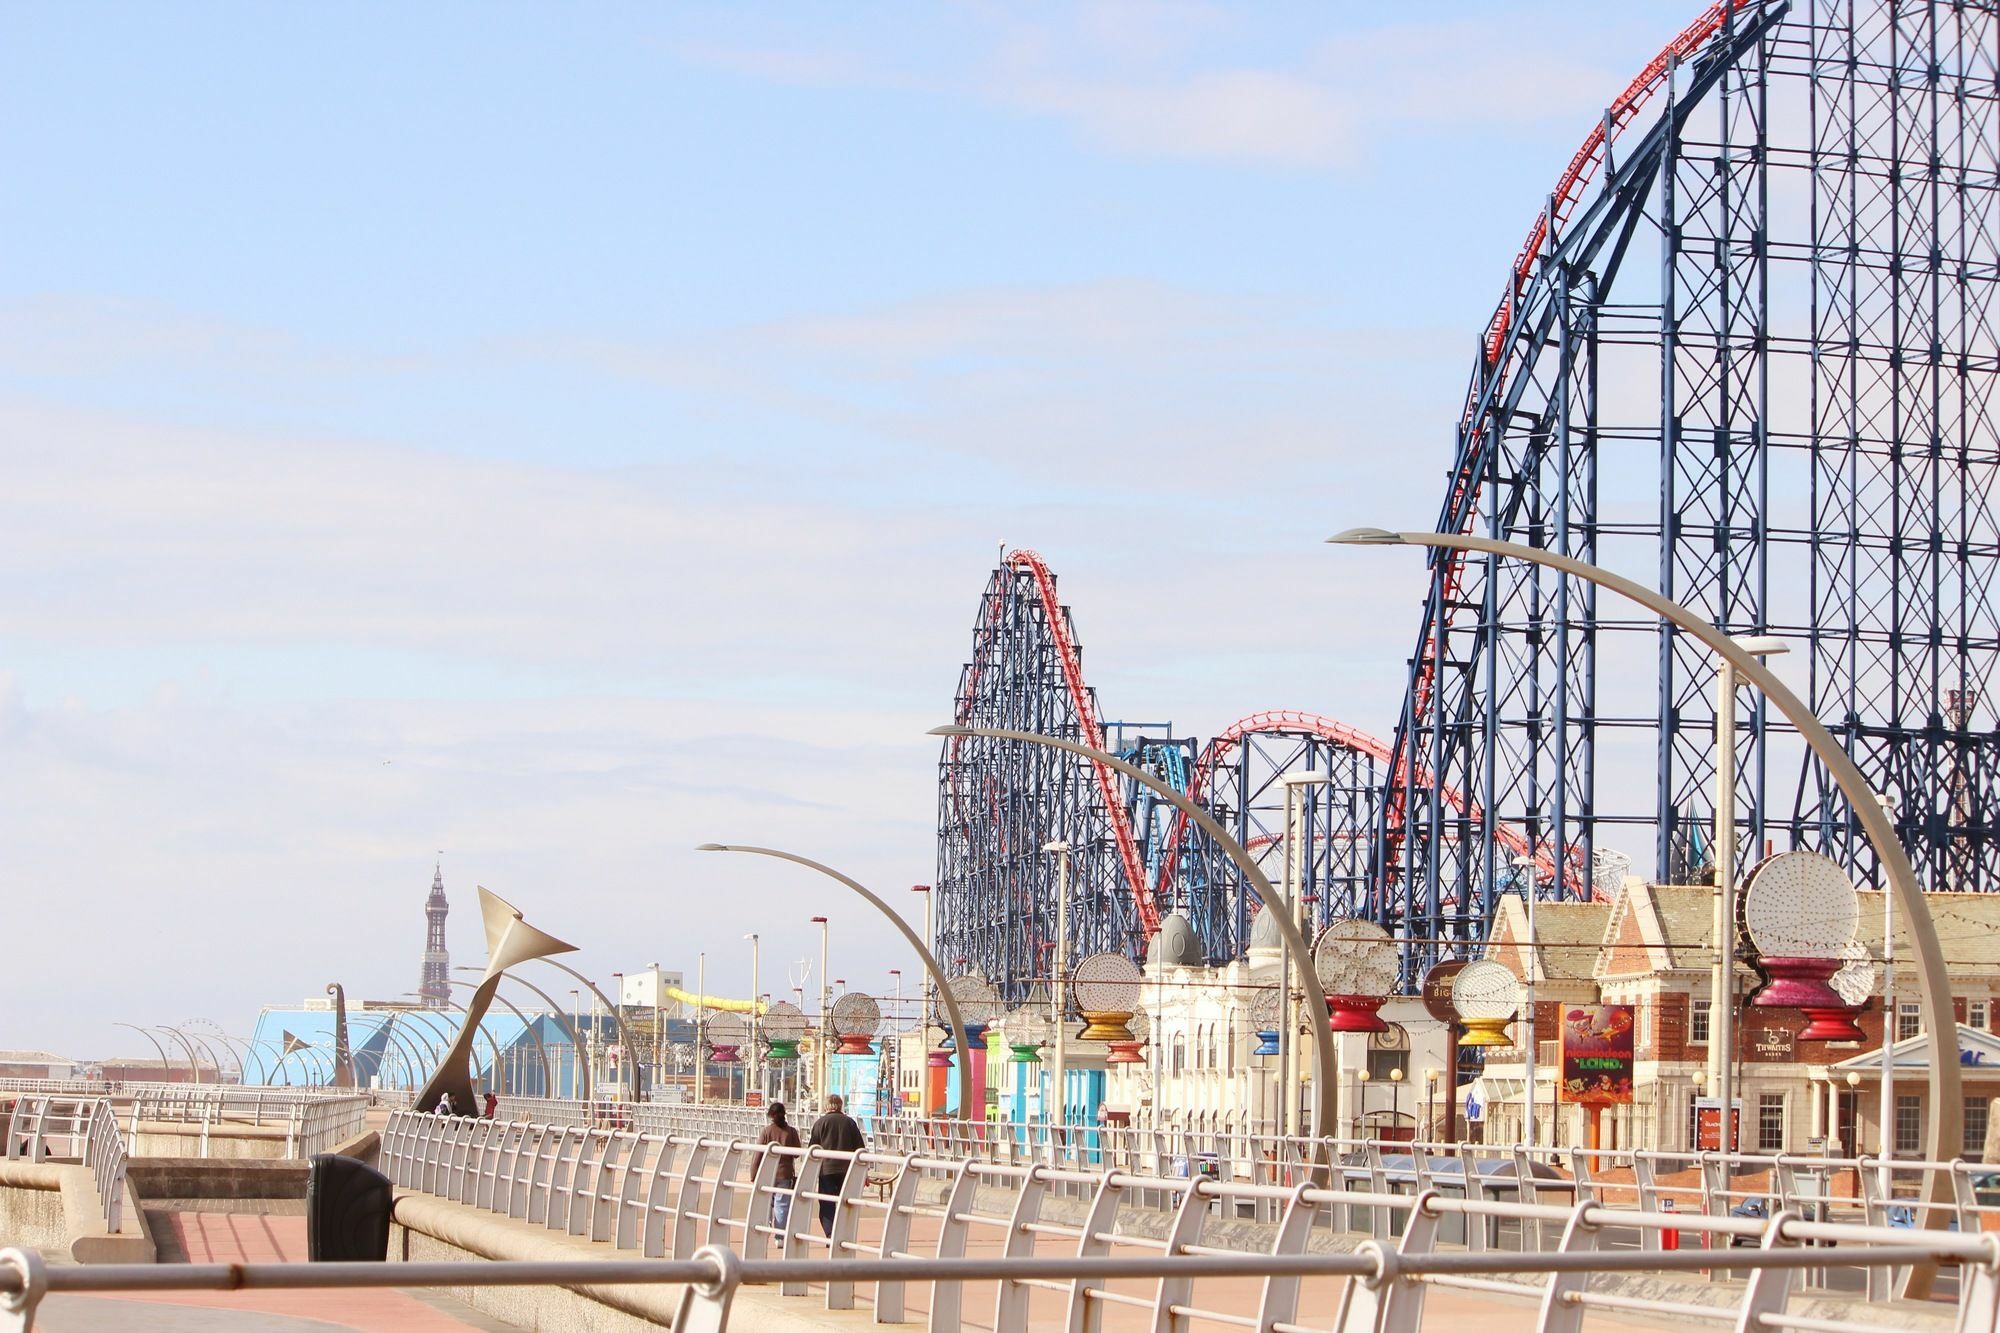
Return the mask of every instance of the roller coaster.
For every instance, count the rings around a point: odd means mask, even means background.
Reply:
[[[1786,670],[1882,794],[1929,888],[2000,888],[2000,745],[1990,684],[2000,652],[2000,527],[1994,503],[2000,467],[2000,22],[1994,3],[1896,0],[1718,0],[1675,36],[1608,105],[1545,197],[1474,347],[1436,528],[1522,542],[1645,576],[1735,634],[1776,635],[1791,646]],[[1715,798],[1715,665],[1673,628],[1599,603],[1594,588],[1536,567],[1440,552],[1429,565],[1402,707],[1382,739],[1315,713],[1256,713],[1205,744],[1161,726],[1106,722],[1083,673],[1081,644],[1046,561],[1017,549],[989,577],[957,695],[957,719],[1106,745],[1202,801],[1250,848],[1292,874],[1315,913],[1369,916],[1405,942],[1405,978],[1482,938],[1498,895],[1529,883],[1550,900],[1603,896],[1629,868],[1667,882],[1703,877]],[[1056,911],[1067,911],[1071,951],[1141,951],[1166,912],[1185,914],[1212,961],[1240,954],[1255,905],[1217,849],[1117,773],[1037,746],[948,740],[939,761],[938,943],[1016,996],[1053,967]],[[1739,861],[1772,847],[1822,849],[1870,883],[1877,868],[1849,808],[1788,730],[1751,693],[1736,699]],[[1289,822],[1283,774],[1311,768],[1327,781],[1298,788]]]

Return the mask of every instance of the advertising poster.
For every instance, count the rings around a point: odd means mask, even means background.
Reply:
[[[1633,1097],[1635,1010],[1630,1005],[1596,1005],[1566,1008],[1560,1033],[1561,1100],[1577,1104],[1598,1106],[1631,1104]]]

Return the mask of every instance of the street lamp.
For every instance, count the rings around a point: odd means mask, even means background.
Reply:
[[[1436,1067],[1427,1067],[1424,1071],[1426,1090],[1425,1115],[1425,1130],[1427,1134],[1435,1134],[1435,1098],[1442,1071]]]
[[[1066,1125],[1066,1071],[1068,936],[1069,897],[1068,886],[1072,849],[1068,840],[1052,840],[1040,850],[1058,857],[1057,933],[1052,990],[1055,1023],[1053,1036],[1052,1095],[1044,1110],[1044,1123],[1053,1122],[1054,1132],[1048,1137],[1052,1152],[1059,1152]]]
[[[1353,1129],[1353,1138],[1362,1139],[1367,1137],[1364,1131],[1366,1117],[1368,1113],[1367,1100],[1368,1087],[1371,1081],[1371,1071],[1364,1066],[1357,1073],[1358,1088],[1356,1114]]]
[[[828,1090],[830,1076],[831,1030],[830,1020],[831,988],[829,973],[829,918],[823,915],[814,915],[809,920],[821,927],[820,996],[818,1015],[818,1038],[815,1043],[815,1094],[823,1102]]]
[[[1925,895],[1883,805],[1858,767],[1802,700],[1728,634],[1691,609],[1644,585],[1559,553],[1495,539],[1454,533],[1392,532],[1377,528],[1354,528],[1329,539],[1339,544],[1423,546],[1481,552],[1539,564],[1597,585],[1640,604],[1699,641],[1761,691],[1795,729],[1831,775],[1872,846],[1907,921],[1915,949],[1921,1010],[1927,1031],[1929,1092],[1928,1129],[1932,1156],[1953,1155],[1961,1143],[1963,1106],[1955,1021],[1943,955]],[[1949,1173],[1930,1173],[1925,1226],[1941,1228],[1953,1213],[1954,1187]],[[1904,1294],[1920,1297],[1928,1294],[1936,1264],[1914,1264]]]
[[[1736,957],[1737,887],[1735,862],[1736,768],[1735,743],[1738,673],[1729,658],[1717,654],[1717,697],[1715,727],[1716,765],[1716,805],[1714,819],[1714,859],[1713,932],[1715,959],[1711,980],[1712,1010],[1709,1064],[1726,1122],[1733,1111],[1736,1019]],[[1739,651],[1761,657],[1788,653],[1788,643],[1774,636],[1741,636],[1733,641]],[[1732,1169],[1728,1158],[1724,1157],[1725,1178]]]
[[[754,931],[743,936],[752,946],[750,1029],[748,1083],[757,1090],[761,1098],[765,1090],[762,1081],[762,1060],[761,1021],[759,1009],[760,985],[760,935]]]
[[[1321,1145],[1335,1134],[1334,1100],[1330,1083],[1335,1062],[1331,1031],[1325,1018],[1329,1011],[1307,946],[1292,915],[1291,905],[1284,900],[1254,859],[1210,813],[1161,778],[1109,752],[1064,738],[1009,729],[948,725],[930,728],[929,735],[944,737],[979,737],[1040,745],[1072,753],[1133,779],[1195,823],[1236,865],[1266,908],[1278,908],[1270,913],[1287,953],[1296,961],[1308,1011],[1313,1015],[1314,1055],[1314,1140]]]
[[[1396,1132],[1400,1133],[1400,1090],[1405,1078],[1404,1070],[1400,1067],[1391,1068],[1390,1075],[1392,1086],[1392,1124]]]
[[[1524,1005],[1525,1033],[1523,1042],[1524,1060],[1524,1135],[1526,1144],[1531,1148],[1536,1145],[1535,1113],[1538,1043],[1535,1001],[1535,978],[1539,968],[1535,905],[1537,896],[1535,858],[1524,855],[1515,858],[1511,864],[1525,875],[1524,896],[1528,940],[1524,963]]]
[[[821,863],[799,855],[775,849],[743,845],[704,844],[696,850],[736,852],[763,855],[793,862],[817,871],[843,884],[879,910],[898,930],[917,952],[937,990],[962,1057],[957,1064],[961,1106],[968,1109],[973,1105],[968,1041],[955,998],[951,994],[942,970],[927,944],[918,938],[906,921],[877,896],[857,881]],[[816,1046],[824,1046],[825,1030]],[[825,974],[823,957],[822,978]]]
[[[1309,859],[1310,837],[1300,842],[1297,825],[1307,812],[1302,788],[1331,782],[1331,773],[1307,770],[1283,774],[1278,780],[1284,791],[1283,897],[1290,903],[1302,937],[1309,940],[1312,930],[1303,893],[1305,862]],[[1299,1105],[1298,1076],[1301,1071],[1295,1048],[1299,1024],[1291,978],[1292,958],[1288,949],[1281,954],[1280,993],[1285,1018],[1280,1027],[1278,1077],[1283,1099],[1280,1109],[1280,1134],[1288,1137],[1295,1133]],[[1323,1024],[1326,1020],[1321,1014],[1312,1015],[1312,1022]]]

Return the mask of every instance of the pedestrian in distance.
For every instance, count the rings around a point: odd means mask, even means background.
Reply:
[[[451,1095],[448,1091],[440,1094],[439,1100],[434,1108],[434,1114],[441,1116],[450,1116],[454,1114],[454,1107]]]
[[[787,1226],[796,1186],[797,1174],[795,1158],[782,1152],[778,1154],[774,1177],[770,1219],[772,1226],[781,1230]],[[782,1102],[772,1102],[767,1111],[767,1124],[760,1133],[757,1143],[773,1148],[797,1150],[802,1146],[798,1132],[788,1121],[786,1107]]]
[[[496,1118],[498,1099],[496,1091],[489,1090],[484,1097],[483,1118],[492,1119]]]
[[[865,1149],[865,1139],[857,1123],[845,1113],[843,1098],[831,1093],[824,1100],[824,1112],[813,1124],[809,1138],[810,1145],[829,1152],[857,1153]],[[837,1200],[849,1170],[850,1161],[838,1159],[822,1160],[818,1177],[819,1211],[823,1232],[831,1236]]]

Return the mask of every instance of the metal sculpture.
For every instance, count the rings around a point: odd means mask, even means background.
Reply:
[[[326,993],[333,998],[335,1019],[334,1026],[335,1049],[334,1053],[335,1069],[333,1086],[340,1088],[352,1088],[356,1086],[355,1070],[351,1052],[344,989],[339,982],[327,984]]]
[[[808,1022],[802,1010],[790,1001],[779,1001],[770,1005],[763,1016],[761,1030],[763,1038],[768,1044],[768,1058],[775,1061],[795,1060],[799,1058],[799,1043],[806,1034]]]
[[[527,924],[517,909],[482,886],[477,889],[488,950],[486,970],[466,1006],[466,1018],[439,1064],[414,1099],[414,1107],[427,1112],[437,1108],[442,1098],[448,1095],[452,1107],[465,1114],[472,1113],[474,1093],[469,1064],[479,1022],[489,1008],[504,971],[523,962],[576,948]]]
[[[1358,918],[1336,918],[1323,929],[1313,947],[1313,967],[1328,1004],[1328,1026],[1335,1032],[1383,1033],[1390,1027],[1378,1013],[1398,982],[1399,962],[1396,946],[1381,925]]]
[[[1989,179],[2000,119],[1991,66],[2000,25],[1991,7],[1862,0],[1720,0],[1679,36],[1611,103],[1548,196],[1477,351],[1437,530],[1507,540],[1653,574],[1662,591],[1732,633],[1776,634],[1790,640],[1809,701],[1876,789],[1897,800],[1897,831],[1929,888],[2000,889],[2000,735],[1991,722],[2000,622],[1996,596],[2000,420],[1987,409],[2000,385],[2000,214]],[[1376,841],[1380,921],[1443,952],[1480,937],[1515,860],[1497,832],[1512,823],[1530,839],[1538,892],[1570,900],[1602,891],[1622,850],[1663,881],[1700,875],[1714,789],[1710,650],[1677,628],[1603,608],[1589,581],[1479,553],[1435,552]],[[1739,856],[1766,842],[1824,850],[1864,881],[1885,876],[1845,797],[1754,693],[1738,734]],[[1441,799],[1440,785],[1467,793],[1465,809]]]
[[[1521,1003],[1522,989],[1518,978],[1504,965],[1492,960],[1477,960],[1466,965],[1454,978],[1451,987],[1451,1003],[1465,1029],[1459,1045],[1474,1047],[1507,1047],[1512,1041],[1506,1026],[1515,1016]]]
[[[881,1010],[872,997],[858,992],[848,992],[834,1001],[828,1022],[839,1042],[833,1053],[840,1055],[874,1055],[872,1041],[881,1026]]]

